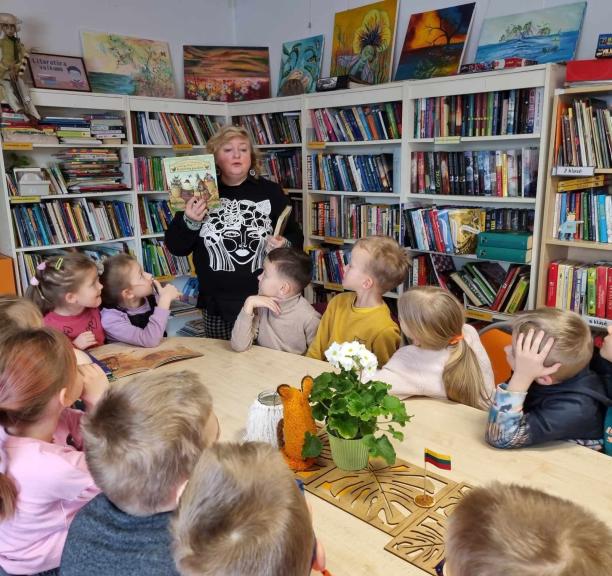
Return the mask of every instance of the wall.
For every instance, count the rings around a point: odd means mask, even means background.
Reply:
[[[325,35],[322,75],[329,76],[331,54],[334,13],[374,2],[366,0],[236,0],[236,42],[246,46],[262,45],[270,47],[270,61],[273,92],[277,88],[280,65],[280,54],[283,42],[320,34]],[[476,0],[476,6],[469,40],[464,61],[471,62],[475,56],[481,26],[485,17],[499,16],[570,3],[574,0]],[[577,59],[593,59],[598,35],[612,31],[612,0],[588,0],[581,36],[577,52]],[[468,2],[469,0],[401,0],[396,35],[393,72],[394,73],[411,14]]]
[[[78,56],[82,54],[80,36],[80,30],[112,32],[149,39],[167,41],[170,46],[178,97],[183,95],[183,44],[235,44],[234,25],[235,21],[234,0],[173,0],[169,1],[133,0],[1,0],[0,11],[12,13],[22,20],[20,36],[29,49],[37,48],[42,52]]]

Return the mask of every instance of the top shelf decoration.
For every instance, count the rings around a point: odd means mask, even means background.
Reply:
[[[319,35],[294,41],[283,43],[277,96],[288,96],[314,92],[317,81],[320,75],[322,55],[324,43],[324,35]]]

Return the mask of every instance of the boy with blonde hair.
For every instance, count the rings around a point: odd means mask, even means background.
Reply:
[[[122,574],[156,576],[177,574],[172,559],[169,526],[170,516],[175,507],[179,488],[189,477],[203,450],[215,441],[218,435],[218,422],[213,412],[211,395],[194,372],[182,371],[174,374],[141,375],[127,382],[114,385],[99,402],[91,415],[87,417],[83,431],[87,464],[95,482],[103,492],[81,509],[71,525],[62,556],[61,569],[62,576],[112,576]]]
[[[489,486],[472,489],[460,502],[450,516],[446,535],[444,567],[437,568],[438,573],[447,576],[490,576],[502,574],[508,576],[609,576],[612,563],[612,533],[607,525],[576,504],[531,488],[495,483]]]
[[[606,407],[612,403],[606,396],[602,380],[589,368],[593,347],[589,328],[579,315],[570,311],[553,308],[541,308],[518,315],[514,322],[512,346],[506,346],[506,355],[513,372],[509,382],[498,386],[490,411],[486,439],[493,446],[500,448],[513,448],[558,440],[574,440],[596,449],[601,449],[603,442],[603,426]]]
[[[409,258],[404,249],[393,239],[383,236],[370,236],[357,240],[351,252],[350,263],[346,266],[342,284],[345,289],[353,291],[337,295],[331,301],[320,322],[317,334],[306,355],[313,358],[325,360],[324,353],[333,342],[360,341],[377,356],[379,365],[384,365],[398,348],[401,340],[400,328],[392,318],[390,311],[382,298],[385,293],[395,288],[404,281],[409,267]]]
[[[313,569],[323,571],[325,563],[323,549],[316,541],[307,504],[293,476],[277,450],[268,444],[250,442],[242,444],[218,444],[203,453],[181,497],[172,526],[175,562],[181,576],[228,576],[232,575],[269,576],[307,576]]]

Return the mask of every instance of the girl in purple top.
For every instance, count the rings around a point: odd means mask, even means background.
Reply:
[[[171,301],[180,297],[180,293],[171,283],[163,287],[150,274],[145,272],[137,261],[129,254],[119,254],[104,261],[104,272],[101,279],[103,285],[102,294],[102,326],[108,341],[116,341],[144,347],[154,347],[159,345],[164,335],[170,312]],[[154,292],[158,294],[157,301]]]

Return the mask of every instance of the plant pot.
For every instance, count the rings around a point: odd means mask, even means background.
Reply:
[[[338,468],[349,471],[360,470],[367,467],[369,454],[368,449],[362,439],[346,439],[337,437],[330,433],[328,433],[332,459]]]

